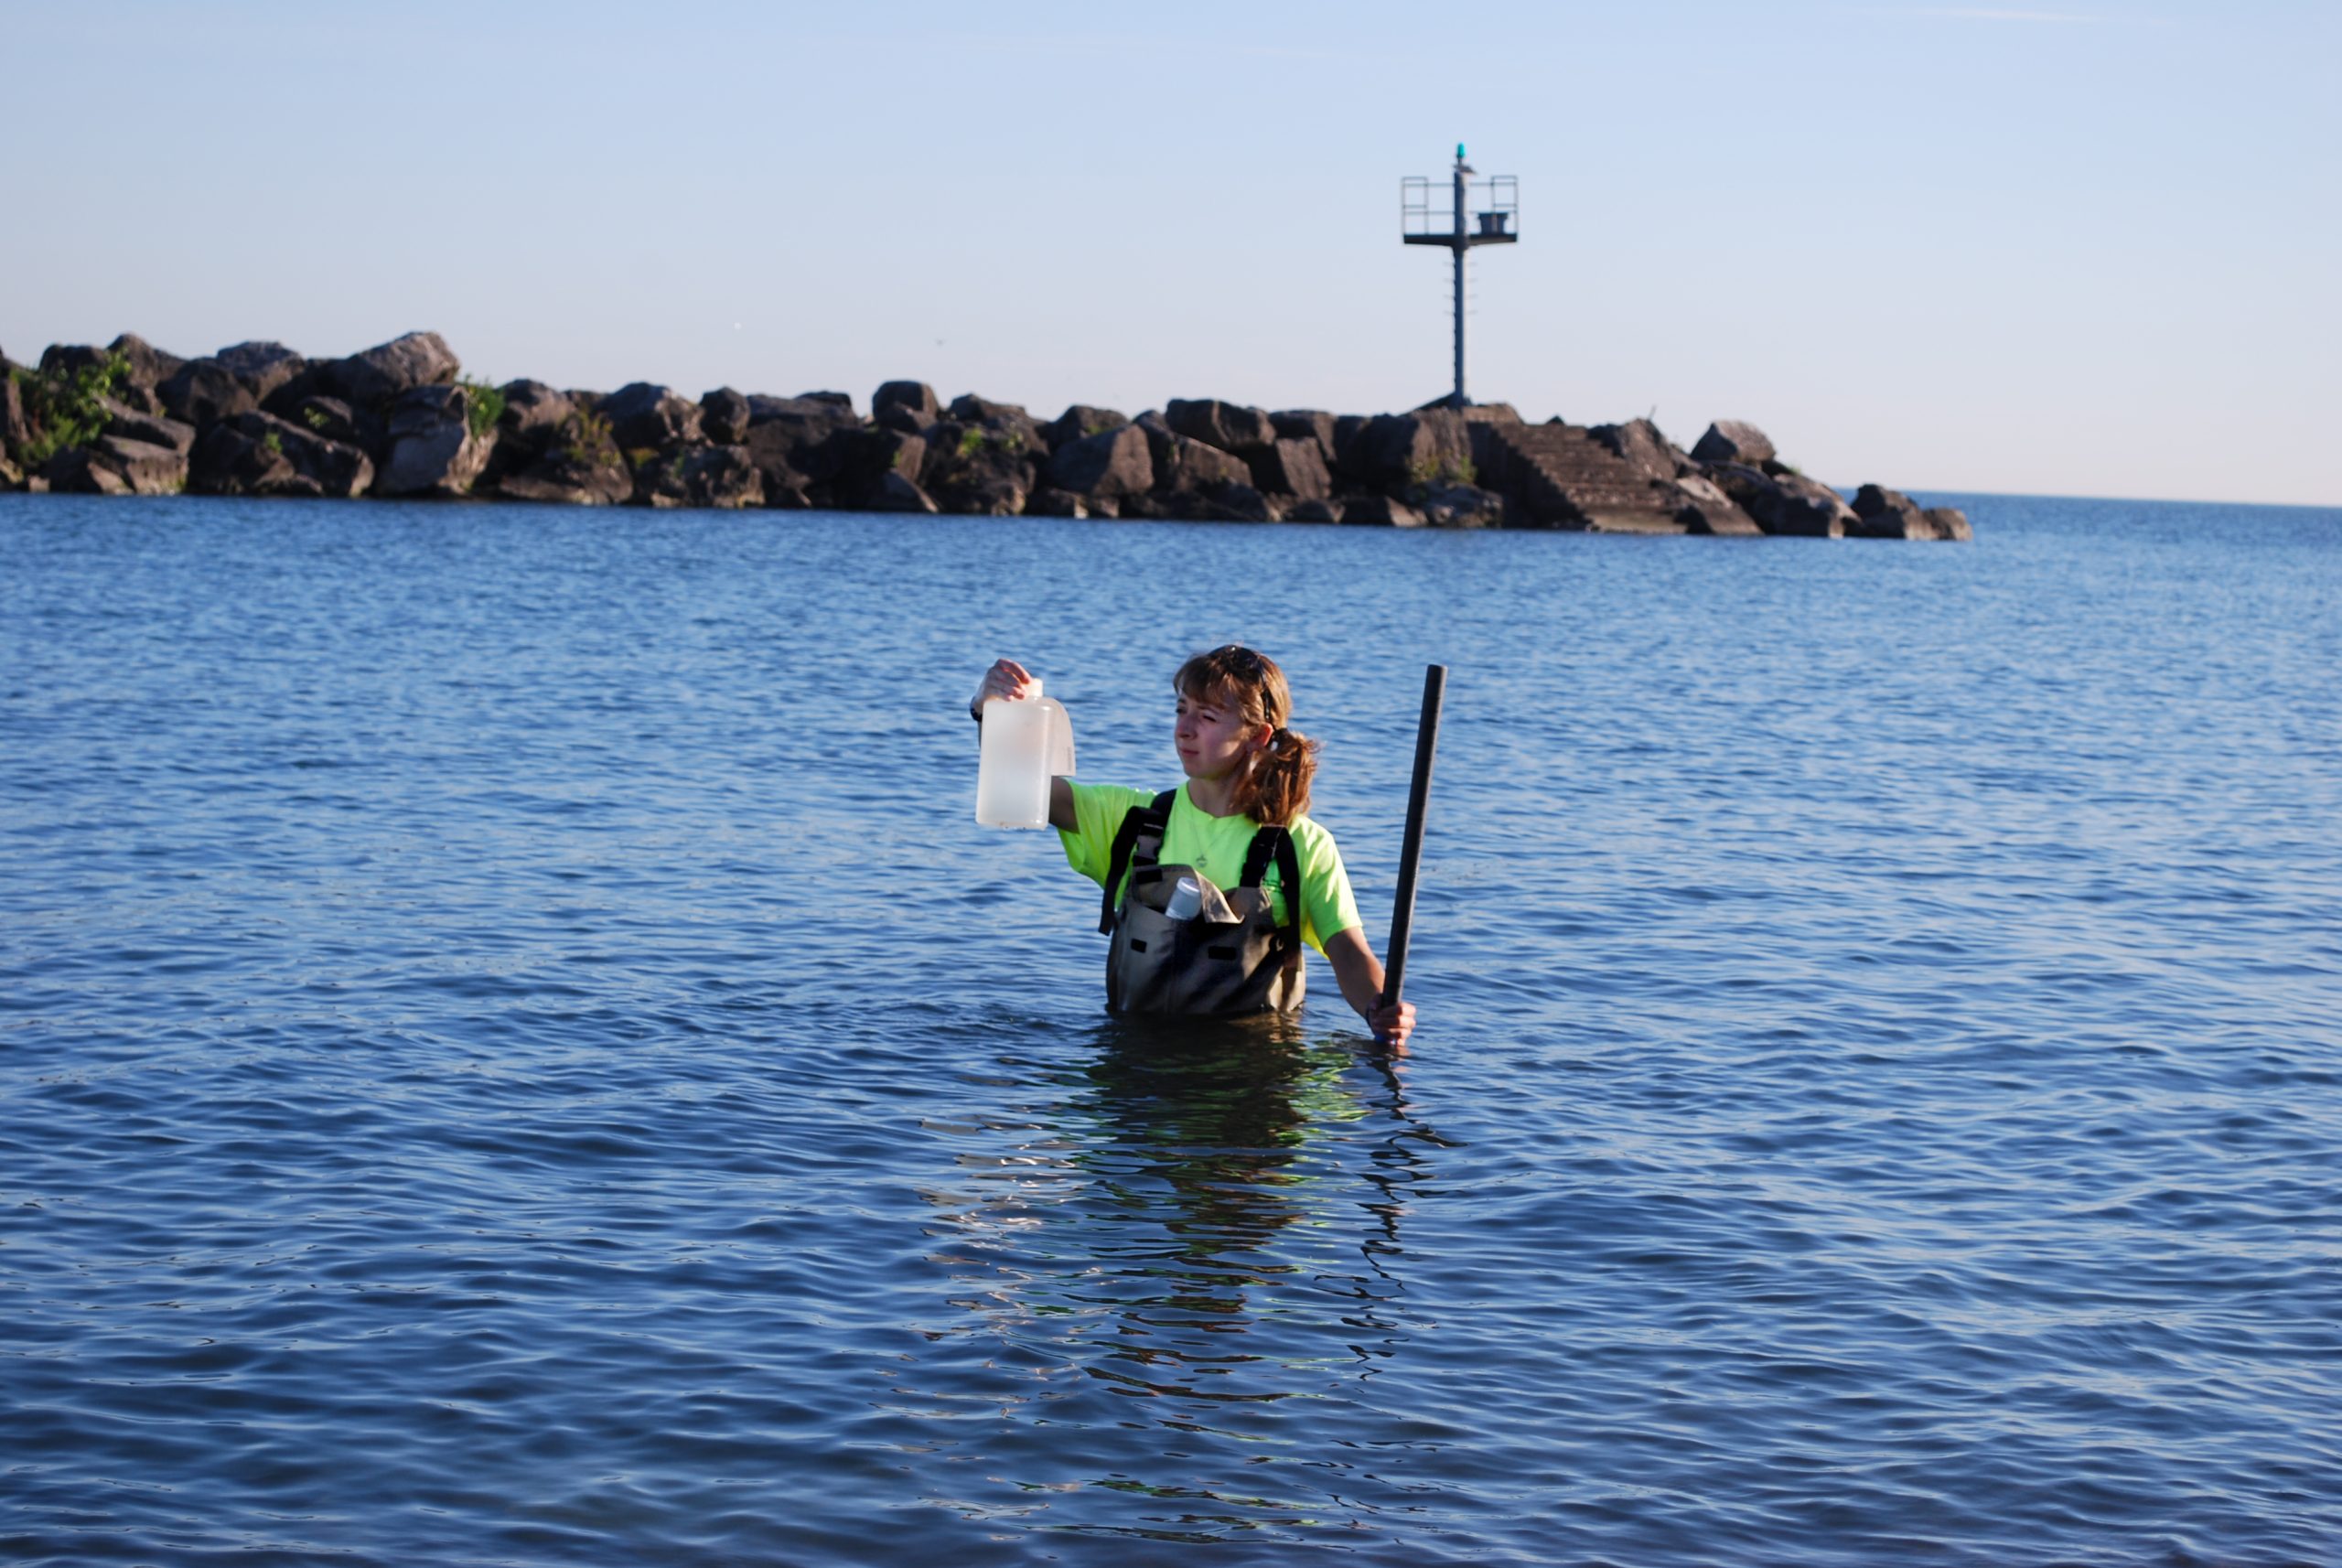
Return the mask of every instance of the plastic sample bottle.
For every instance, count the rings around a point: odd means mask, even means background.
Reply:
[[[1035,696],[1022,699],[989,698],[984,701],[975,811],[976,822],[989,827],[1037,829],[1047,826],[1051,779],[1075,771],[1070,722],[1061,703],[1038,694],[1041,682],[1035,681]]]
[[[1167,918],[1176,920],[1192,919],[1201,912],[1202,906],[1200,886],[1192,875],[1182,875],[1177,879],[1165,911]]]

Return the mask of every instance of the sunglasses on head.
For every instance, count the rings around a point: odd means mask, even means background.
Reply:
[[[1259,656],[1252,650],[1240,644],[1229,644],[1216,650],[1211,656],[1214,660],[1236,672],[1257,678],[1263,672],[1263,665]]]

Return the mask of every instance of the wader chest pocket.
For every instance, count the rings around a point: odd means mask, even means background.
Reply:
[[[1130,812],[1118,833],[1109,869],[1101,927],[1113,937],[1108,957],[1108,1007],[1118,1012],[1185,1015],[1222,1015],[1293,1009],[1302,1003],[1305,979],[1297,925],[1301,886],[1296,853],[1284,829],[1263,826],[1255,836],[1240,886],[1223,893],[1190,866],[1158,862],[1173,795],[1166,791],[1151,808]],[[1181,876],[1192,876],[1206,890],[1202,915],[1176,920],[1165,909]],[[1273,863],[1280,873],[1279,887],[1288,901],[1288,920],[1278,922],[1262,875]],[[1117,907],[1110,901],[1125,866],[1131,869],[1127,894]]]

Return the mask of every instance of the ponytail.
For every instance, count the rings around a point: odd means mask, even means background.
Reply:
[[[1320,744],[1285,726],[1292,710],[1289,689],[1282,670],[1268,657],[1238,644],[1230,644],[1187,660],[1174,678],[1175,690],[1194,701],[1221,703],[1236,710],[1248,724],[1266,724],[1273,729],[1269,742],[1252,756],[1232,790],[1231,802],[1244,816],[1265,825],[1286,826],[1307,811]]]
[[[1264,748],[1254,754],[1245,774],[1234,789],[1233,802],[1246,816],[1265,825],[1287,825],[1306,812],[1321,743],[1280,725]]]

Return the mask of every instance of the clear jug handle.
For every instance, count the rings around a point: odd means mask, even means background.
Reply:
[[[1074,744],[1069,717],[1063,706],[1053,698],[1042,697],[1037,700],[1049,714],[1048,735],[1048,772],[1051,777],[1073,775],[1076,771]]]

